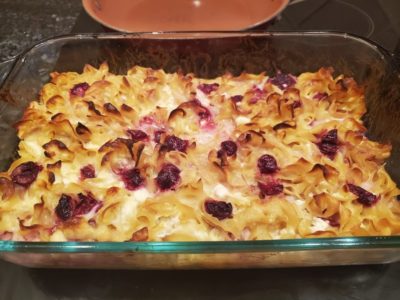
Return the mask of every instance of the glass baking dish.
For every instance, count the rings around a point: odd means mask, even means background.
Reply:
[[[391,176],[399,185],[400,181],[399,159],[400,155],[400,81],[397,65],[393,55],[372,42],[349,34],[325,32],[207,32],[189,33],[98,34],[72,35],[53,38],[39,43],[14,59],[0,65],[0,79],[3,83],[0,92],[0,169],[5,170],[14,156],[18,140],[12,125],[18,120],[27,104],[36,97],[42,85],[49,80],[49,72],[80,71],[86,63],[96,66],[107,60],[112,72],[124,72],[135,64],[147,67],[161,68],[168,72],[183,71],[210,78],[221,75],[227,71],[237,75],[244,71],[255,73],[266,71],[273,75],[277,70],[295,74],[307,71],[315,71],[322,67],[334,67],[336,73],[353,77],[365,87],[368,111],[365,120],[370,138],[383,141],[390,141],[393,146],[393,152],[386,166]],[[400,236],[379,237],[352,237],[254,241],[206,242],[122,242],[118,243],[104,242],[24,242],[0,241],[0,255],[4,260],[30,267],[79,268],[130,268],[163,269],[228,268],[255,268],[386,263],[400,261]]]

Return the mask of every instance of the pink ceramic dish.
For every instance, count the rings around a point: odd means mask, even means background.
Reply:
[[[237,30],[241,30],[253,27],[270,20],[277,16],[288,4],[290,0],[177,0],[83,0],[83,7],[92,18],[107,27],[124,32],[180,31]]]

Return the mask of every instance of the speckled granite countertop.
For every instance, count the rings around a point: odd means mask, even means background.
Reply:
[[[40,40],[57,35],[69,33],[74,25],[79,14],[82,9],[81,0],[0,0],[0,62],[17,54],[31,45]]]

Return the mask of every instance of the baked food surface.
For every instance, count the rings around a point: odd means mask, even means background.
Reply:
[[[31,102],[22,119],[16,126],[20,140],[17,160],[13,162],[8,171],[0,173],[0,239],[39,241],[145,241],[252,240],[339,236],[395,235],[400,233],[400,203],[396,197],[400,192],[385,170],[385,160],[390,154],[391,146],[368,140],[361,118],[366,111],[363,91],[353,79],[342,76],[332,78],[332,69],[322,69],[314,73],[304,73],[298,76],[279,74],[275,76],[245,74],[235,77],[229,74],[210,80],[200,79],[191,74],[168,73],[136,66],[125,75],[113,75],[104,63],[97,69],[87,64],[82,73],[51,73],[51,82],[44,86],[37,101]]]

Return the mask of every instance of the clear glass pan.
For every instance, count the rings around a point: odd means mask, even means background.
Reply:
[[[256,73],[266,71],[272,74],[279,70],[296,74],[306,71],[314,71],[322,67],[334,67],[336,73],[354,77],[361,84],[365,86],[368,112],[365,118],[370,138],[393,143],[393,152],[387,164],[387,169],[396,182],[400,184],[400,79],[396,62],[393,55],[372,42],[348,34],[327,32],[205,32],[187,33],[157,33],[72,35],[53,38],[39,43],[11,61],[0,64],[0,79],[3,83],[0,92],[0,170],[6,169],[15,153],[18,140],[12,125],[18,120],[27,104],[35,98],[41,87],[49,79],[48,74],[53,71],[81,71],[86,63],[96,66],[107,60],[112,72],[125,72],[130,67],[136,64],[148,67],[161,68],[169,72],[180,70],[204,77],[216,77],[228,71],[236,75],[243,71]],[[301,266],[385,263],[400,261],[400,236],[387,237],[352,237],[257,241],[207,242],[127,242],[115,243],[93,242],[63,242],[51,243],[0,241],[0,257],[8,261],[31,267],[82,268],[136,268],[159,269],[284,267]]]

